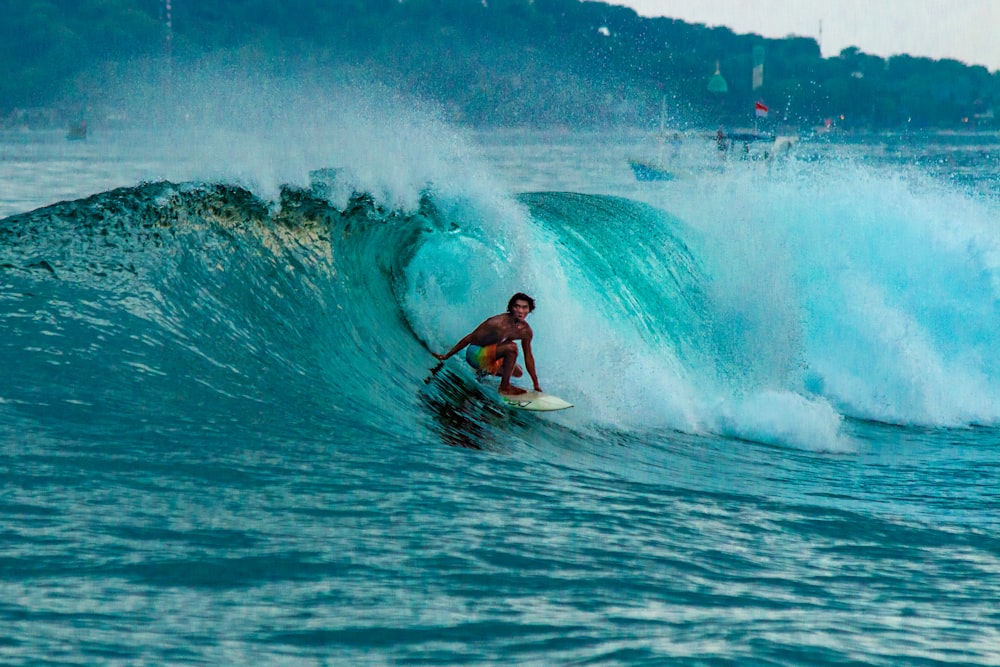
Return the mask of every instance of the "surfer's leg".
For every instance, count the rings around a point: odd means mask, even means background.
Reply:
[[[503,361],[496,359],[494,345],[482,346],[470,345],[466,349],[466,361],[475,371],[476,378],[481,380],[489,375],[499,375],[499,369]]]
[[[498,345],[490,345],[483,347],[470,345],[467,349],[466,358],[468,363],[480,373],[501,377],[503,376],[504,357],[497,350]],[[511,376],[519,378],[524,374],[521,366],[515,363]],[[516,361],[517,349],[513,343],[507,343],[512,347]]]
[[[512,342],[507,342],[496,345],[496,355],[497,359],[502,359],[501,380],[498,391],[502,394],[519,394],[526,393],[525,390],[510,384],[510,379],[514,371],[518,354],[518,349],[516,343]]]
[[[491,367],[490,374],[501,378],[503,371],[503,359],[496,359]],[[520,365],[515,363],[515,364],[511,377],[519,378],[523,376],[523,370]]]

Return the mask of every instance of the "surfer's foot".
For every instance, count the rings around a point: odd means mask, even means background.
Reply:
[[[518,395],[527,393],[527,390],[511,385],[506,387],[502,387],[498,390],[501,395]]]

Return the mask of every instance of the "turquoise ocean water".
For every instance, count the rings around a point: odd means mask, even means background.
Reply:
[[[0,137],[0,564],[0,660],[3,664],[878,665],[1000,665],[1000,247],[996,140],[913,141],[890,151],[876,140],[848,145],[802,142],[781,161],[714,164],[707,138],[685,137],[682,177],[666,183],[635,183],[625,159],[648,148],[645,136],[626,133],[470,133],[429,118],[322,118],[256,134],[244,126],[163,133],[94,131],[86,142],[66,142],[61,133],[8,133]],[[457,358],[439,366],[428,351],[445,349],[520,289],[536,297],[534,348],[542,387],[575,403],[575,409],[543,416],[507,411]]]

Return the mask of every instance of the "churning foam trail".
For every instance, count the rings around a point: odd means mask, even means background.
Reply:
[[[808,450],[832,452],[846,452],[855,450],[855,444],[841,432],[843,417],[823,398],[809,398],[790,391],[764,391],[741,399],[733,399],[718,406],[712,430],[726,436],[767,443],[785,445]]]
[[[798,165],[771,174],[729,173],[709,185],[710,196],[676,198],[663,204],[703,234],[696,251],[705,262],[720,322],[730,324],[734,347],[747,351],[740,374],[746,379],[745,393],[754,393],[757,386],[823,398],[845,415],[894,423],[945,427],[1000,422],[1000,239],[995,232],[998,202],[902,167],[877,167],[855,159]]]

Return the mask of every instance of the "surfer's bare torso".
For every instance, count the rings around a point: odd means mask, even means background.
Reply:
[[[471,333],[469,343],[480,347],[511,341],[530,340],[533,334],[529,325],[522,319],[518,319],[509,313],[501,313],[485,320]]]

